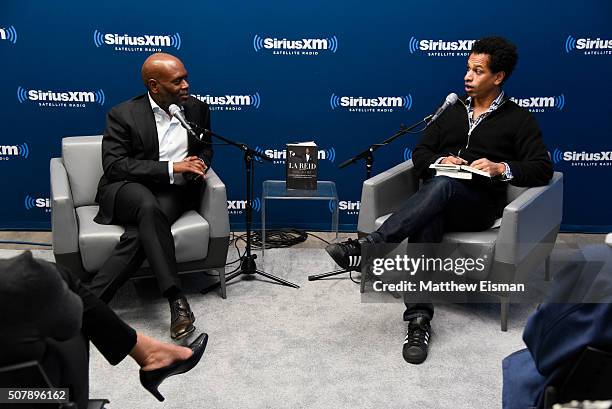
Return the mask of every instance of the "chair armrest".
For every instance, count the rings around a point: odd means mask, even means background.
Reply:
[[[78,240],[78,229],[72,193],[67,173],[61,158],[52,158],[50,162],[50,182],[52,213],[52,236],[53,250],[54,254],[74,253],[79,251]]]
[[[551,244],[543,241],[554,229],[558,229],[561,223],[563,206],[563,173],[555,172],[552,179],[547,186],[529,188],[504,208],[501,224],[495,250],[495,259],[501,262],[517,264],[538,245]]]
[[[377,218],[395,211],[414,193],[418,190],[418,178],[412,160],[401,163],[363,182],[359,216],[358,219],[358,232],[370,233],[376,230],[375,223]]]
[[[227,199],[226,188],[224,184],[211,167],[208,171],[204,180],[201,199],[199,208],[197,209],[199,214],[208,221],[210,228],[210,237],[228,237],[230,232],[229,217],[227,206]]]

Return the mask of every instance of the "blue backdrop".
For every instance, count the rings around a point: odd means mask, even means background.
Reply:
[[[517,1],[481,6],[449,1],[367,3],[312,0],[308,2],[244,1],[202,2],[110,1],[104,3],[27,1],[4,1],[0,7],[1,108],[0,155],[2,206],[0,229],[50,229],[49,158],[61,155],[61,137],[103,133],[106,112],[115,104],[144,92],[138,72],[147,54],[161,50],[181,57],[190,73],[191,93],[211,104],[213,129],[220,134],[246,142],[276,159],[273,164],[257,164],[255,191],[259,197],[263,179],[284,179],[283,151],[285,142],[313,140],[320,146],[319,180],[335,180],[339,189],[341,229],[355,230],[362,183],[366,171],[361,163],[339,171],[336,165],[369,145],[394,133],[402,123],[410,124],[431,113],[449,92],[461,93],[466,61],[472,40],[491,34],[505,35],[519,46],[520,62],[505,90],[536,115],[556,168],[565,173],[564,231],[612,232],[610,181],[612,175],[611,108],[612,37],[610,31],[612,6],[609,0],[580,2],[570,1],[547,2]],[[239,229],[243,225],[244,194],[242,153],[231,147],[217,147],[213,166],[227,185],[232,226]],[[329,204],[293,203],[289,206],[270,203],[269,225],[321,229],[329,228]],[[374,168],[375,174],[410,157],[419,136],[408,135],[377,152]],[[259,221],[260,199],[255,202],[255,219]]]

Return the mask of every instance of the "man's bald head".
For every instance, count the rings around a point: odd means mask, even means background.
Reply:
[[[174,104],[182,105],[187,101],[189,85],[187,81],[187,72],[181,60],[172,55],[164,53],[155,53],[148,57],[143,64],[141,71],[142,79],[152,98],[160,107],[168,112],[169,105]]]
[[[167,76],[172,70],[182,68],[184,71],[184,66],[180,59],[170,54],[164,53],[156,53],[149,56],[142,65],[141,72],[142,79],[148,90],[149,88],[149,80],[154,79],[158,81],[163,77]]]

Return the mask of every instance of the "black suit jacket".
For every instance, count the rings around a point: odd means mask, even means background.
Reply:
[[[104,173],[99,182],[96,200],[99,205],[99,211],[94,220],[101,224],[112,224],[115,197],[119,188],[128,182],[138,182],[146,185],[169,184],[168,162],[159,160],[159,146],[156,123],[147,93],[113,107],[107,116],[107,122],[102,143],[102,162]],[[186,120],[206,129],[210,129],[210,112],[207,104],[191,96],[184,107]],[[200,141],[188,135],[188,154],[198,156],[210,167],[213,154],[209,135]],[[202,178],[192,179],[190,183],[202,183]]]

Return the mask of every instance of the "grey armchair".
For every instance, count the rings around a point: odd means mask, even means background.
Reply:
[[[552,179],[546,187],[522,188],[508,185],[507,202],[499,227],[479,232],[448,232],[443,239],[443,243],[452,243],[463,249],[466,253],[488,254],[491,261],[486,269],[478,276],[467,276],[474,279],[502,280],[506,283],[529,274],[544,261],[545,267],[545,279],[549,278],[550,254],[554,246],[562,218],[563,198],[563,174],[555,171]],[[363,182],[360,211],[358,221],[358,232],[360,236],[373,232],[418,189],[419,183],[412,161],[408,160]],[[501,329],[506,332],[510,297],[500,293],[501,315]],[[394,253],[407,253],[407,239],[395,249]],[[364,292],[367,274],[363,273],[361,279],[361,292]]]
[[[62,138],[62,158],[52,158],[50,164],[51,183],[53,252],[57,263],[68,268],[85,280],[89,279],[102,265],[118,242],[125,229],[121,226],[96,224],[93,219],[99,209],[94,200],[99,180],[103,172],[101,161],[101,136],[80,136]],[[207,270],[213,270],[219,273],[222,298],[226,298],[225,267],[229,241],[229,220],[225,185],[211,168],[207,174],[203,187],[201,201],[198,209],[185,212],[170,228],[174,238],[179,273]],[[139,278],[151,275],[146,261],[134,278]]]

